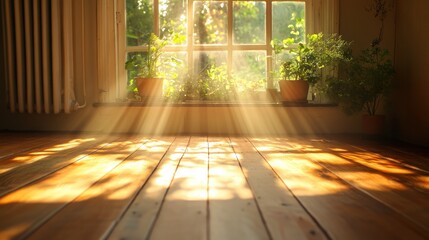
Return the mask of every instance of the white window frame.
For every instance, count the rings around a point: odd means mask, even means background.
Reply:
[[[124,66],[126,61],[127,51],[143,51],[146,47],[126,47],[126,41],[125,0],[97,0],[98,39],[98,82],[99,102],[113,102],[119,99],[124,99],[127,93],[127,73]],[[295,0],[298,2],[306,2],[305,14],[306,18],[306,34],[310,34],[319,32],[330,33],[337,33],[339,28],[339,0]],[[233,50],[251,50],[266,51],[267,60],[266,64],[267,74],[267,88],[273,88],[273,81],[270,77],[270,73],[272,68],[272,49],[270,43],[272,32],[272,23],[271,19],[272,5],[273,0],[266,0],[266,43],[257,45],[236,45],[232,44],[233,39],[229,36],[227,47],[211,46],[204,45],[204,50],[228,50],[228,55],[232,55]],[[169,46],[167,50],[178,50],[182,49],[187,50],[189,59],[193,57],[188,51],[199,50],[198,46],[192,46],[192,28],[188,27],[188,45],[184,46]],[[232,36],[232,16],[228,16],[228,35]],[[192,10],[193,0],[188,0],[188,8]],[[228,1],[228,9],[232,9],[233,5],[233,1]],[[157,11],[158,0],[155,0],[154,11]],[[232,57],[228,56],[228,66],[232,65],[231,61]],[[192,15],[193,11],[188,10],[188,15]],[[157,32],[159,28],[155,26],[154,30]],[[232,10],[227,13],[232,15]],[[160,22],[155,18],[156,23]]]

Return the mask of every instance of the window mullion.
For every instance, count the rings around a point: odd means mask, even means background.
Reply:
[[[227,10],[228,16],[228,25],[227,48],[227,68],[228,76],[231,76],[233,59],[232,61],[233,55],[233,0],[228,0]]]
[[[160,21],[159,12],[159,0],[153,0],[153,4],[154,24],[154,33],[158,36],[160,36],[160,24],[159,19]]]
[[[193,59],[194,61],[193,54],[193,49],[194,45],[193,40],[193,30],[194,32],[193,26],[194,20],[193,11],[194,13],[193,4],[193,0],[188,0],[187,19],[188,17],[187,26],[187,46],[188,70],[191,72],[193,72],[193,65],[194,67]]]
[[[118,75],[117,77],[118,85],[117,83],[118,89],[117,93],[119,98],[124,98],[127,93],[127,72],[123,66],[125,66],[125,62],[127,57],[127,53],[126,24],[126,13],[125,0],[118,0],[116,8],[117,8],[116,20],[117,28],[117,50],[118,62],[117,71]]]
[[[271,45],[272,35],[272,0],[267,0],[266,3],[266,57],[267,55],[266,67],[267,71],[266,72],[267,85],[267,89],[270,89],[274,88],[273,80],[272,76],[273,66],[272,49]]]

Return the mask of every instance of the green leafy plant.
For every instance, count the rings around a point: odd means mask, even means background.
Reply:
[[[162,53],[162,49],[167,45],[167,41],[159,39],[153,32],[149,38],[147,44],[147,52],[139,54],[133,54],[130,59],[126,61],[125,68],[129,71],[135,71],[135,77],[139,77],[150,78],[159,76],[158,71],[159,59]]]
[[[227,69],[227,65],[223,64],[219,66],[211,65],[206,71],[205,77],[200,78],[200,86],[206,86],[199,91],[201,98],[207,100],[220,100],[224,101],[229,100],[234,97],[235,90],[235,86],[234,82],[232,78],[228,76]]]
[[[359,57],[341,68],[340,74],[336,77],[329,79],[327,91],[329,95],[338,101],[340,105],[347,114],[351,114],[359,112],[363,110],[369,115],[376,115],[381,102],[388,93],[391,88],[391,81],[394,74],[394,70],[392,62],[389,59],[389,55],[388,51],[377,46],[372,46],[369,48],[364,50]]]
[[[184,73],[182,78],[170,79],[167,84],[165,97],[169,100],[175,102],[180,102],[188,100],[198,100],[221,101],[233,100],[235,92],[235,84],[233,79],[228,76],[226,64],[218,66],[214,65],[209,65],[197,74],[191,73]]]
[[[282,41],[273,41],[272,45],[275,52],[277,54],[285,50],[289,50],[290,56],[288,59],[283,60],[280,69],[280,74],[282,79],[291,80],[306,80],[310,85],[314,85],[321,78],[323,69],[329,67],[334,68],[340,61],[349,61],[351,58],[350,42],[343,40],[341,36],[335,34],[329,35],[324,35],[322,32],[321,33],[308,35],[306,43],[300,43],[296,46],[294,38],[289,38]]]

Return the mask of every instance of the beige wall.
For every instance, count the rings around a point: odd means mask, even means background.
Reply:
[[[370,46],[372,40],[376,38],[379,32],[380,22],[373,17],[371,13],[366,10],[371,4],[372,0],[340,0],[340,33],[345,39],[353,42],[354,53],[358,53],[362,50]],[[395,14],[393,9],[386,17],[382,45],[382,47],[387,48],[393,55],[395,40]]]
[[[396,67],[396,76],[395,109],[394,129],[397,137],[403,140],[424,145],[429,146],[429,41],[429,21],[428,17],[429,4],[429,0],[414,0],[412,1],[397,1],[397,15],[395,69]]]
[[[10,126],[17,130],[70,131],[123,132],[137,132],[151,134],[231,134],[264,135],[329,134],[359,133],[359,117],[349,117],[345,115],[335,107],[262,107],[258,106],[224,107],[205,106],[195,107],[113,107],[104,106],[94,108],[90,107],[86,110],[73,114],[63,114],[52,116],[39,115],[7,114],[8,119],[13,119],[13,124],[9,122]]]

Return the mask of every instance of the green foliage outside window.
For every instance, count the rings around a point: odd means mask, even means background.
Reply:
[[[265,44],[265,12],[266,7],[264,2],[242,1],[238,1],[233,3],[234,11],[234,27],[234,43],[241,44]]]
[[[272,31],[273,39],[282,39],[291,38],[295,39],[295,43],[305,42],[305,38],[306,34],[305,29],[305,4],[301,2],[273,2],[273,10],[272,19],[273,27]]]
[[[194,4],[194,44],[226,44],[227,40],[228,31],[227,16],[227,2],[219,1],[195,1]]]
[[[143,45],[148,41],[150,36],[153,31],[154,33],[153,25],[154,27],[153,20],[154,19],[152,1],[150,0],[126,0],[126,12],[127,10],[126,22],[127,26],[126,28],[127,46],[139,46]]]
[[[153,2],[149,0],[126,0],[126,33],[128,47],[145,46],[151,33],[158,32],[161,39],[165,39],[169,44],[163,54],[167,55],[180,52],[170,52],[168,46],[185,46],[191,43],[198,45],[214,45],[225,46],[225,54],[228,38],[232,37],[233,44],[266,44],[266,3],[258,1],[234,1],[232,9],[228,9],[227,1],[194,1],[192,39],[188,39],[188,2],[184,0],[160,0],[158,5],[159,11],[159,29],[155,30]],[[183,52],[181,57],[166,61],[161,57],[161,71],[164,77],[164,96],[168,99],[174,101],[181,101],[187,99],[194,99],[220,101],[235,100],[239,95],[265,90],[267,78],[266,59],[266,50],[233,50],[232,55],[224,54],[232,57],[230,66],[226,65],[227,59],[213,61],[212,51],[206,50],[199,52],[194,49],[194,62],[187,62],[188,52]],[[272,22],[273,28],[273,37],[281,39],[286,37],[293,38],[297,43],[305,40],[305,2],[273,2]],[[138,74],[138,70],[130,67],[128,71],[128,91],[135,92],[134,79]],[[137,58],[146,59],[147,52],[141,50],[136,52],[128,52],[128,59]],[[228,11],[233,11],[233,25],[229,27],[227,22]],[[228,27],[232,28],[233,36],[228,36]]]
[[[187,20],[187,10],[186,1],[180,0],[160,0],[160,36],[163,39],[169,40],[169,44],[176,45],[182,45],[186,43],[187,31],[187,25],[185,24]]]

